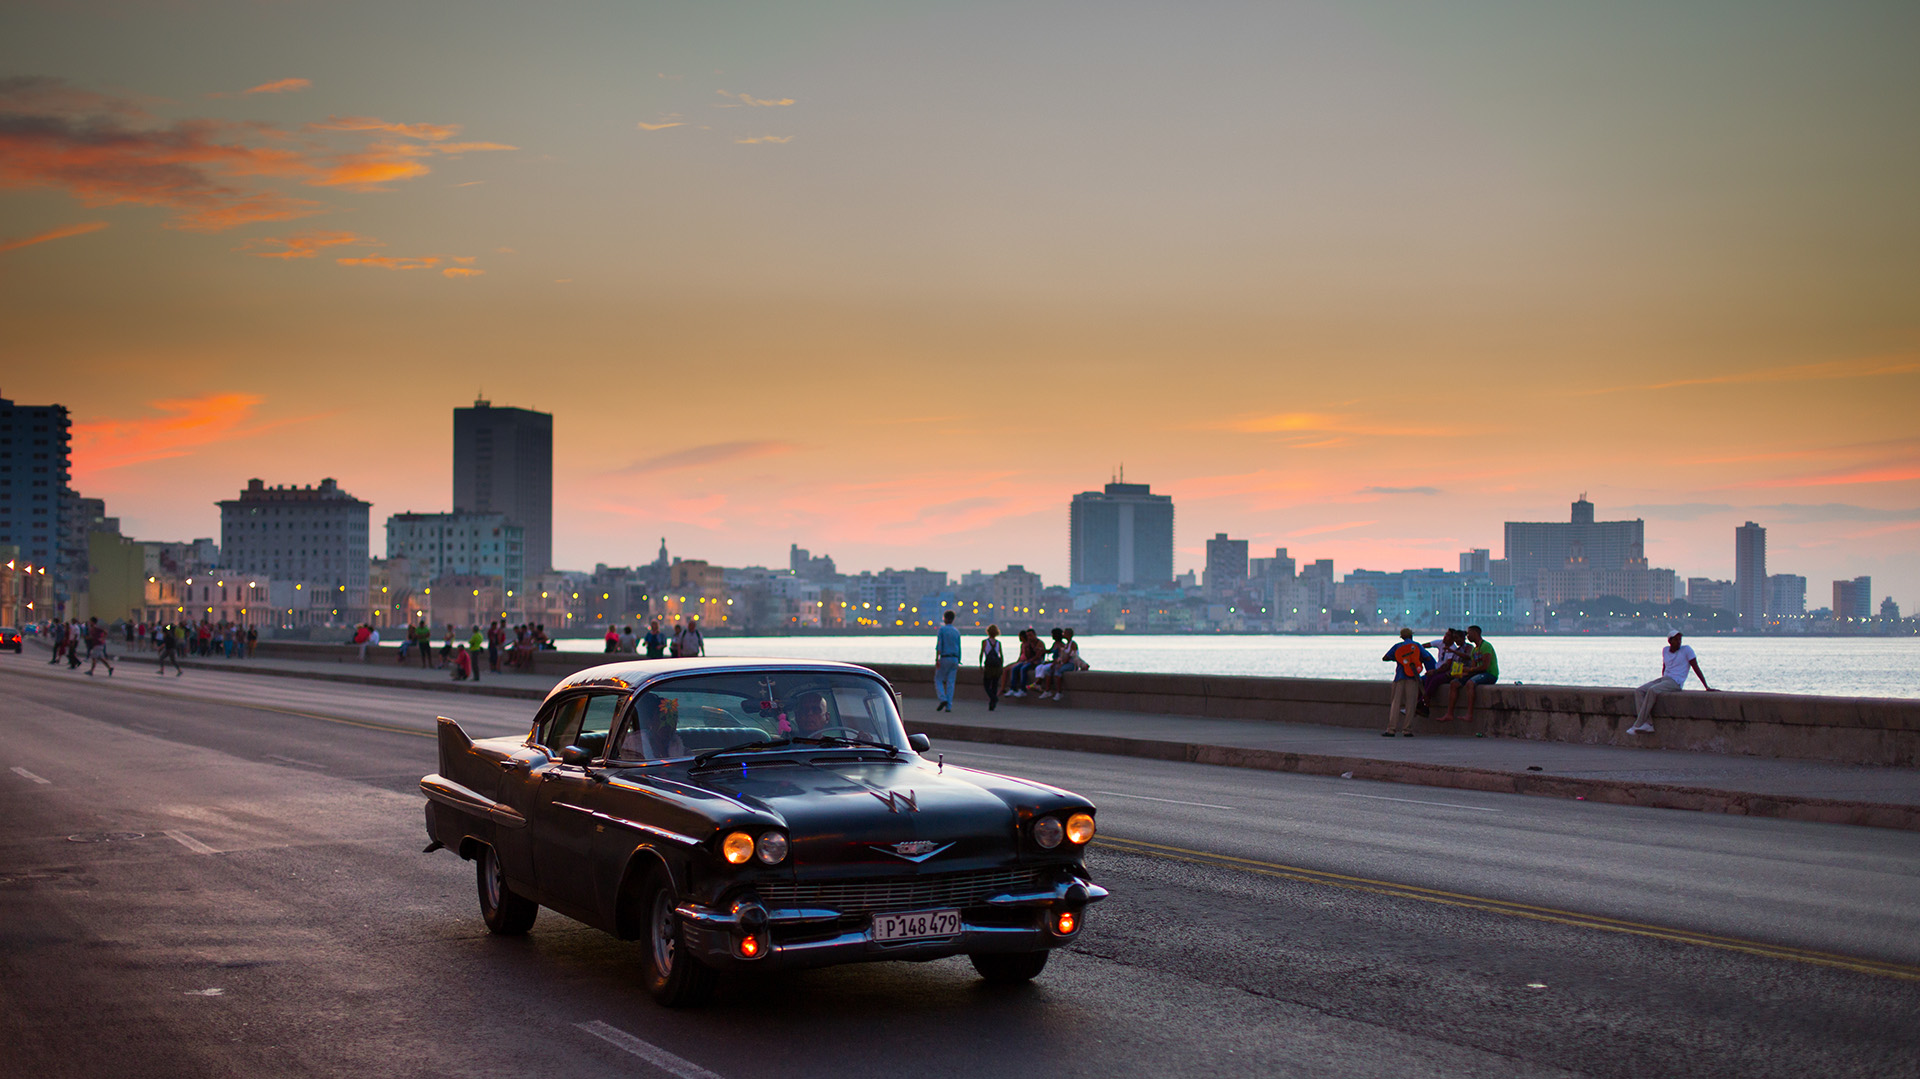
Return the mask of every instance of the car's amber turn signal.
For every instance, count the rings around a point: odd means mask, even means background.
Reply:
[[[1066,824],[1066,836],[1069,841],[1077,845],[1082,845],[1091,840],[1095,833],[1095,825],[1093,817],[1086,813],[1075,813],[1068,817]]]
[[[752,837],[743,832],[734,832],[725,837],[722,844],[722,854],[728,862],[735,865],[745,864],[752,858],[754,851],[754,843]]]

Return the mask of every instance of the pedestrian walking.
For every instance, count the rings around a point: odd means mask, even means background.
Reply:
[[[699,624],[699,617],[690,618],[685,628],[677,638],[677,656],[684,658],[696,658],[704,655],[704,639]]]
[[[667,647],[667,641],[665,635],[661,632],[659,620],[650,620],[648,632],[643,639],[645,651],[645,658],[651,660],[663,658]]]
[[[107,652],[107,630],[95,616],[89,620],[87,631],[90,663],[87,672],[89,676],[93,675],[99,664],[105,662],[110,677],[113,673],[114,669]]]
[[[1395,664],[1385,737],[1393,737],[1397,733],[1407,737],[1412,735],[1411,726],[1420,698],[1423,672],[1434,668],[1435,660],[1427,650],[1413,640],[1413,630],[1404,627],[1399,630],[1399,640],[1382,656],[1383,661]]]
[[[943,613],[943,622],[936,635],[935,690],[939,701],[935,711],[951,711],[957,673],[961,657],[961,639],[959,631],[954,625],[955,611],[948,610]]]
[[[499,673],[501,656],[505,646],[506,628],[503,619],[490,622],[487,637],[488,665],[491,673]]]
[[[1690,672],[1698,677],[1703,689],[1713,692],[1698,663],[1695,650],[1682,643],[1683,633],[1676,631],[1668,639],[1667,647],[1661,651],[1661,676],[1636,688],[1635,695],[1637,722],[1624,733],[1649,734],[1655,730],[1649,720],[1657,696],[1662,693],[1682,690]]]
[[[990,624],[980,647],[980,663],[982,670],[983,687],[987,695],[989,711],[997,710],[1004,660],[1002,645],[997,624]]]
[[[177,678],[182,672],[178,659],[179,638],[175,626],[168,624],[161,633],[157,642],[159,653],[157,675],[164,676],[165,668],[169,661],[173,663]]]

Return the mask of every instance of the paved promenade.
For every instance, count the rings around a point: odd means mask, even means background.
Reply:
[[[908,697],[903,704],[908,728],[946,740],[1074,750],[1445,787],[1506,791],[1631,804],[1920,829],[1920,770],[1842,765],[1823,762],[1497,738],[1428,737],[1382,739],[1376,731],[1294,722],[1219,719],[1083,709],[1049,702],[1013,701],[990,713],[981,702],[958,701],[952,713],[934,713],[932,700]],[[204,669],[527,699],[541,699],[556,681],[548,675],[484,674],[478,683],[452,681],[445,671],[397,664],[390,656],[364,663],[347,661],[186,659],[187,678]],[[120,678],[153,678],[153,655],[136,652],[121,657]]]

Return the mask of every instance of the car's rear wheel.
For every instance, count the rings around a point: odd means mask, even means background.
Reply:
[[[483,920],[492,933],[500,935],[524,935],[534,924],[539,908],[537,903],[514,892],[505,878],[496,852],[490,845],[483,848],[476,862],[477,889]]]
[[[701,1005],[711,998],[716,982],[716,972],[702,963],[683,946],[676,907],[679,900],[664,869],[656,868],[650,871],[639,892],[640,909],[645,918],[646,961],[649,990],[658,1002],[668,1007],[691,1007]]]
[[[1050,951],[1042,950],[1033,952],[1015,953],[984,953],[970,954],[969,958],[979,975],[990,984],[1015,984],[1029,981],[1041,973],[1047,963]]]

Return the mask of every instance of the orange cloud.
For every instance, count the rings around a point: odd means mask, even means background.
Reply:
[[[287,78],[262,84],[242,91],[243,95],[261,94],[265,93],[276,94],[302,91],[311,87],[311,81],[304,78]]]
[[[782,136],[767,135],[741,138],[733,140],[739,144],[749,145],[760,144],[784,144],[793,140],[794,136]]]
[[[1809,476],[1761,480],[1731,485],[1732,488],[1803,487],[1890,483],[1920,480],[1920,464],[1908,463],[1895,463]]]
[[[449,278],[458,278],[479,276],[485,274],[486,270],[467,267],[449,267],[441,270],[442,275]]]
[[[61,226],[31,236],[11,239],[0,239],[0,253],[64,238],[94,232],[108,227],[108,223],[103,221],[95,221]]]
[[[444,125],[425,123],[411,123],[392,122],[370,117],[348,117],[330,116],[326,122],[308,125],[314,130],[352,132],[373,131],[399,135],[429,141],[440,141],[458,134],[461,129],[460,125]]]
[[[417,159],[428,154],[429,150],[409,144],[395,143],[379,143],[359,152],[340,156],[320,174],[305,181],[309,186],[337,186],[376,191],[381,184],[415,178],[428,174],[432,169]]]
[[[733,101],[738,101],[740,105],[728,104],[714,107],[780,107],[792,105],[796,102],[792,98],[774,99],[756,99],[745,93],[732,93],[719,89],[716,93]]]
[[[312,258],[321,248],[345,245],[380,246],[378,241],[346,231],[310,231],[283,238],[260,238],[243,245],[241,249],[258,257],[283,259]],[[278,249],[259,251],[250,249],[265,245],[278,245]]]
[[[636,125],[638,129],[646,131],[657,131],[686,125],[684,121],[672,121],[655,124],[651,124],[646,122],[640,122]]]
[[[344,266],[368,266],[393,270],[406,270],[436,267],[443,260],[438,256],[407,257],[373,256],[345,257],[335,259],[337,263]]]
[[[165,415],[127,420],[105,420],[77,423],[72,426],[72,462],[76,481],[89,474],[113,468],[188,455],[201,446],[230,441],[255,435],[292,421],[263,425],[249,423],[263,398],[252,394],[226,393],[187,399],[157,400],[149,405]]]

